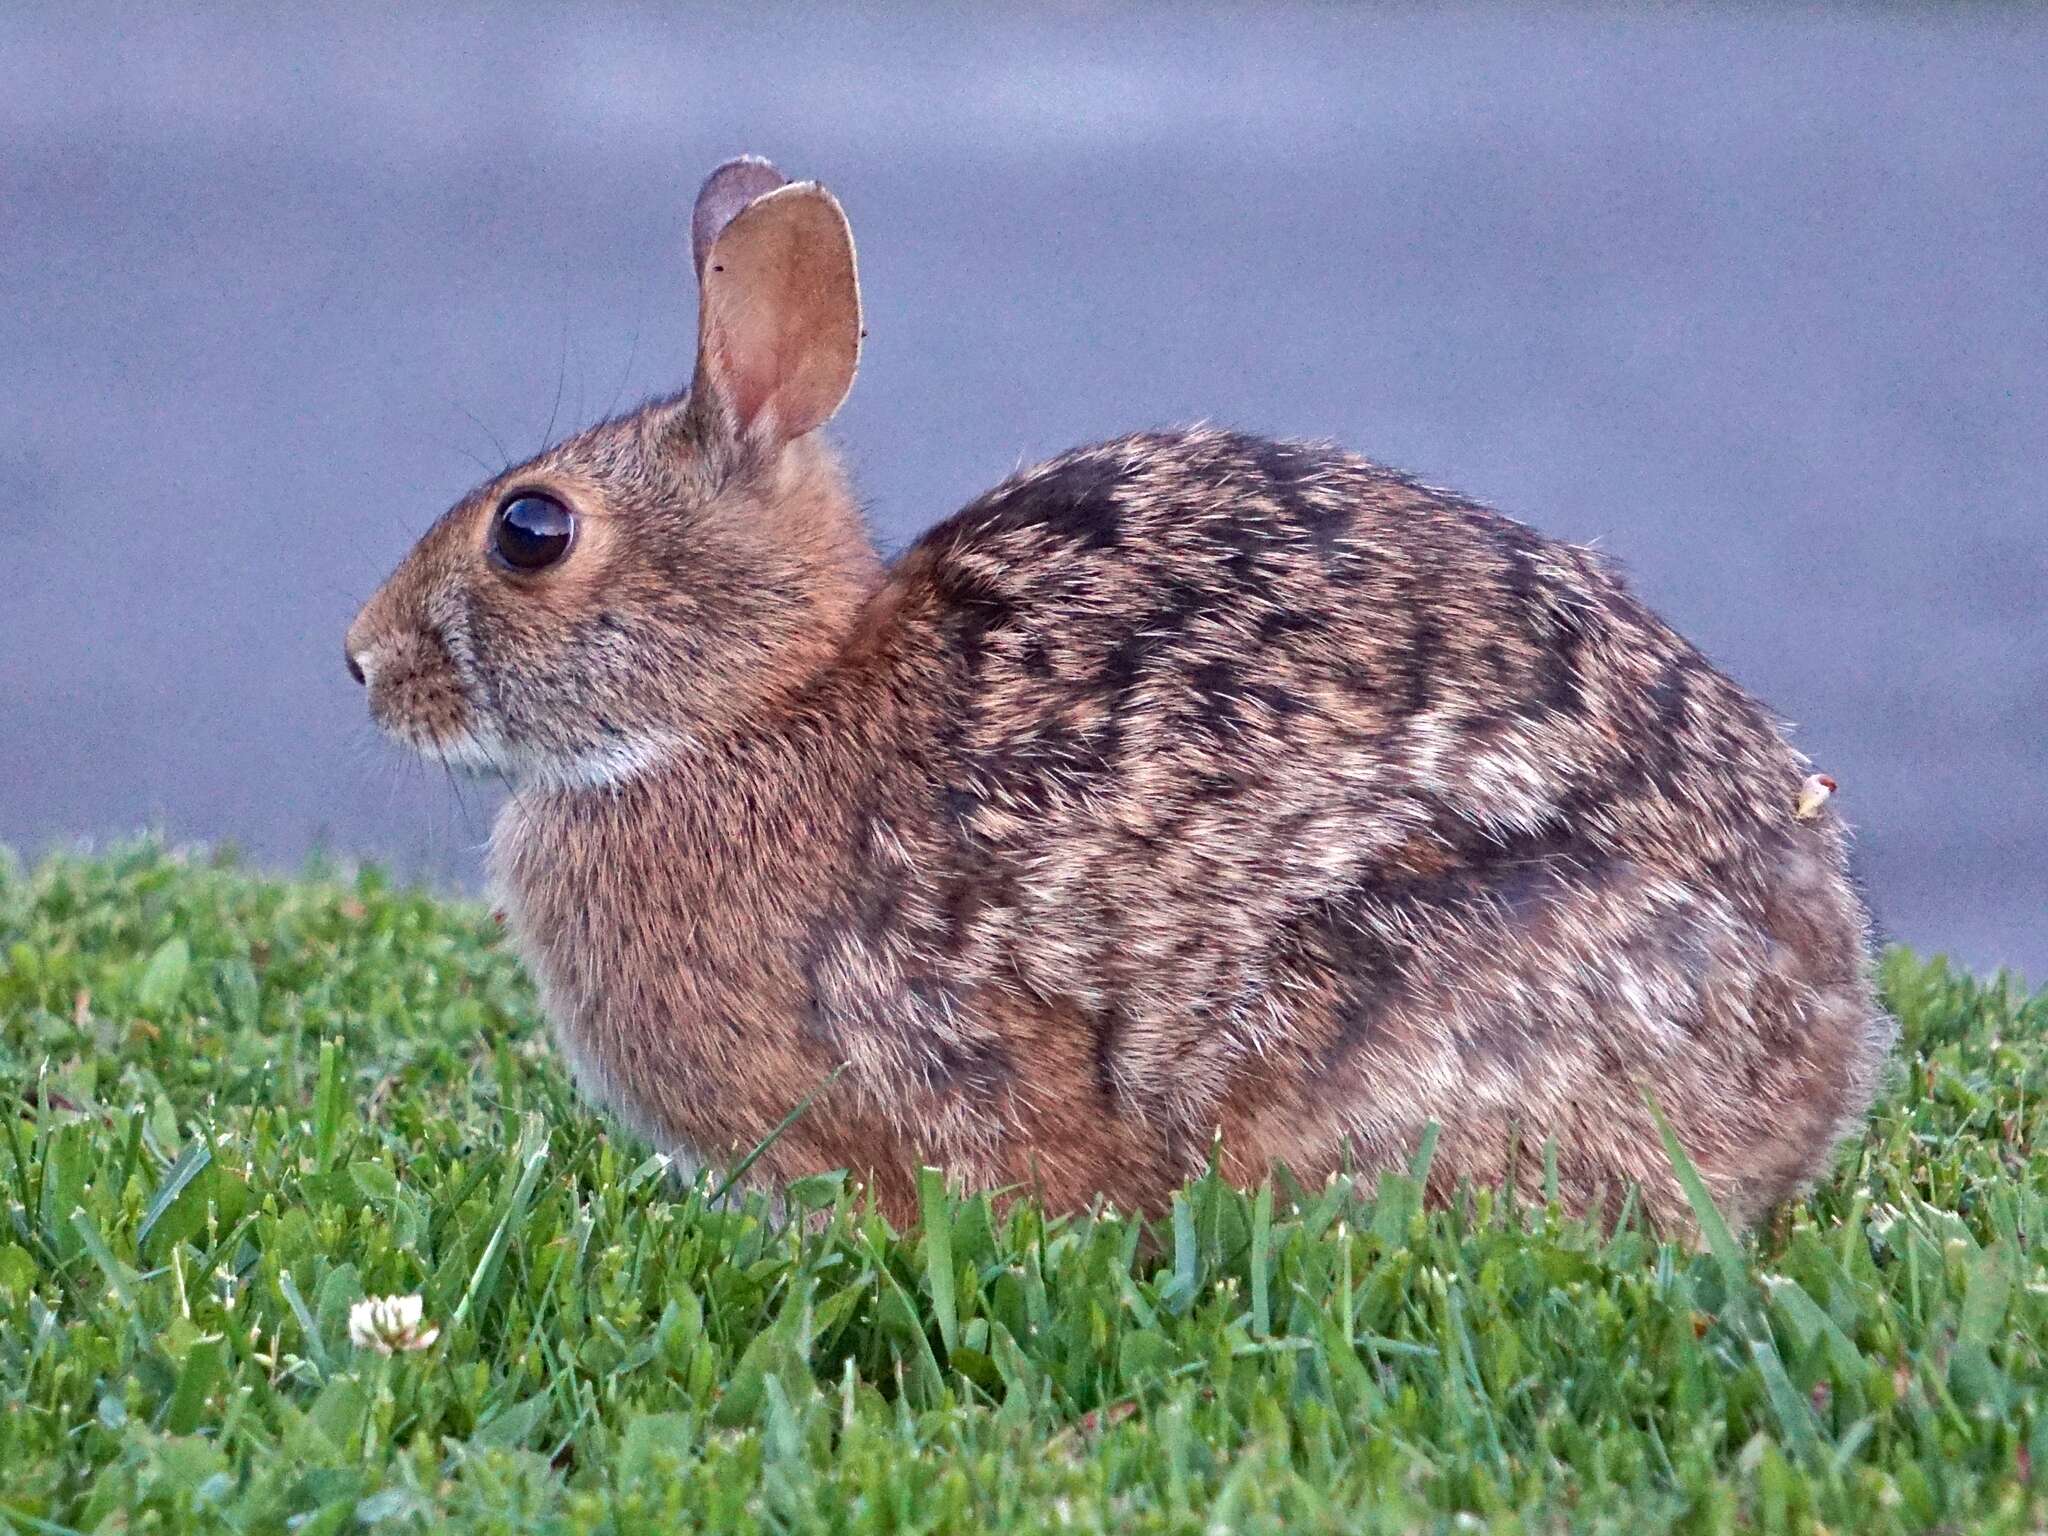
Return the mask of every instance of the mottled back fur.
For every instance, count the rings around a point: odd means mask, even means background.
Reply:
[[[1645,1096],[1666,1110],[1723,1206],[1742,1222],[1811,1182],[1869,1105],[1892,1033],[1869,985],[1864,916],[1846,877],[1840,822],[1798,808],[1808,767],[1761,708],[1641,606],[1596,556],[1333,448],[1201,430],[1135,436],[1074,452],[1011,478],[882,567],[820,439],[777,432],[773,367],[757,428],[738,418],[714,364],[687,395],[600,426],[478,490],[431,532],[350,632],[380,720],[427,751],[514,774],[491,854],[497,885],[579,1082],[668,1150],[713,1161],[747,1150],[837,1070],[841,1073],[755,1167],[769,1181],[832,1166],[858,1170],[897,1215],[913,1209],[915,1168],[936,1163],[970,1186],[1025,1186],[1065,1209],[1098,1197],[1155,1209],[1219,1147],[1229,1174],[1250,1181],[1280,1162],[1304,1179],[1405,1163],[1429,1122],[1442,1126],[1431,1185],[1539,1181],[1548,1142],[1571,1204],[1611,1210],[1631,1182],[1660,1219],[1685,1217]],[[538,578],[494,570],[484,550],[511,496],[541,492],[575,512],[578,542]],[[813,402],[838,381],[831,353],[795,372]]]

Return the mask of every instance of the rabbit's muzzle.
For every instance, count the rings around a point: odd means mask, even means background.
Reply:
[[[435,631],[425,630],[381,640],[373,645],[356,645],[353,634],[347,652],[351,672],[366,686],[371,717],[381,730],[421,752],[460,760],[477,724],[448,647]]]

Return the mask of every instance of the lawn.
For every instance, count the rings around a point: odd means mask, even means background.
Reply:
[[[2048,1280],[2037,1245],[2048,1230],[2048,1000],[1894,952],[1884,966],[1905,1049],[1869,1134],[1819,1192],[1753,1240],[1676,1248],[1630,1223],[1606,1233],[1475,1190],[1449,1211],[1423,1211],[1406,1176],[1367,1191],[1192,1185],[1153,1229],[1115,1215],[1057,1221],[928,1188],[916,1228],[892,1232],[834,1175],[789,1190],[800,1221],[678,1185],[646,1147],[609,1129],[577,1102],[537,1020],[531,992],[487,913],[359,873],[316,870],[289,882],[146,846],[0,871],[0,1201],[0,1530],[1031,1531],[2041,1530],[2048,1521]],[[422,1318],[391,1354],[351,1341],[351,1308],[376,1295],[419,1296]]]

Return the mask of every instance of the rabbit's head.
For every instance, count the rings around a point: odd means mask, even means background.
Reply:
[[[853,242],[839,203],[817,183],[790,184],[767,162],[749,158],[726,163],[703,184],[693,216],[692,243],[699,288],[699,352],[690,391],[596,426],[477,487],[439,520],[357,616],[345,640],[350,671],[367,685],[372,716],[388,732],[444,762],[556,786],[612,784],[795,686],[829,654],[874,580],[876,560],[832,454],[814,433],[843,402],[857,367],[861,328]]]

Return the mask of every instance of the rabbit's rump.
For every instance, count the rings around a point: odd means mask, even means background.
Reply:
[[[928,535],[898,563],[877,656],[907,748],[868,812],[866,857],[888,909],[848,916],[806,966],[821,1026],[844,1042],[877,1029],[935,1085],[960,1084],[926,1129],[954,1161],[1029,1143],[1042,1175],[1047,1143],[1146,1163],[1162,1191],[1201,1166],[1217,1133],[1231,1171],[1254,1176],[1276,1159],[1306,1177],[1406,1160],[1428,1121],[1443,1125],[1433,1182],[1540,1180],[1548,1141],[1572,1203],[1597,1207],[1639,1180],[1660,1215],[1683,1211],[1644,1101],[1654,1095],[1738,1219],[1810,1181],[1870,1100],[1891,1029],[1867,987],[1864,918],[1844,875],[1840,828],[1793,814],[1805,764],[1757,705],[1654,617],[1591,554],[1332,450],[1199,432],[1131,438],[1067,456],[1006,484]]]

